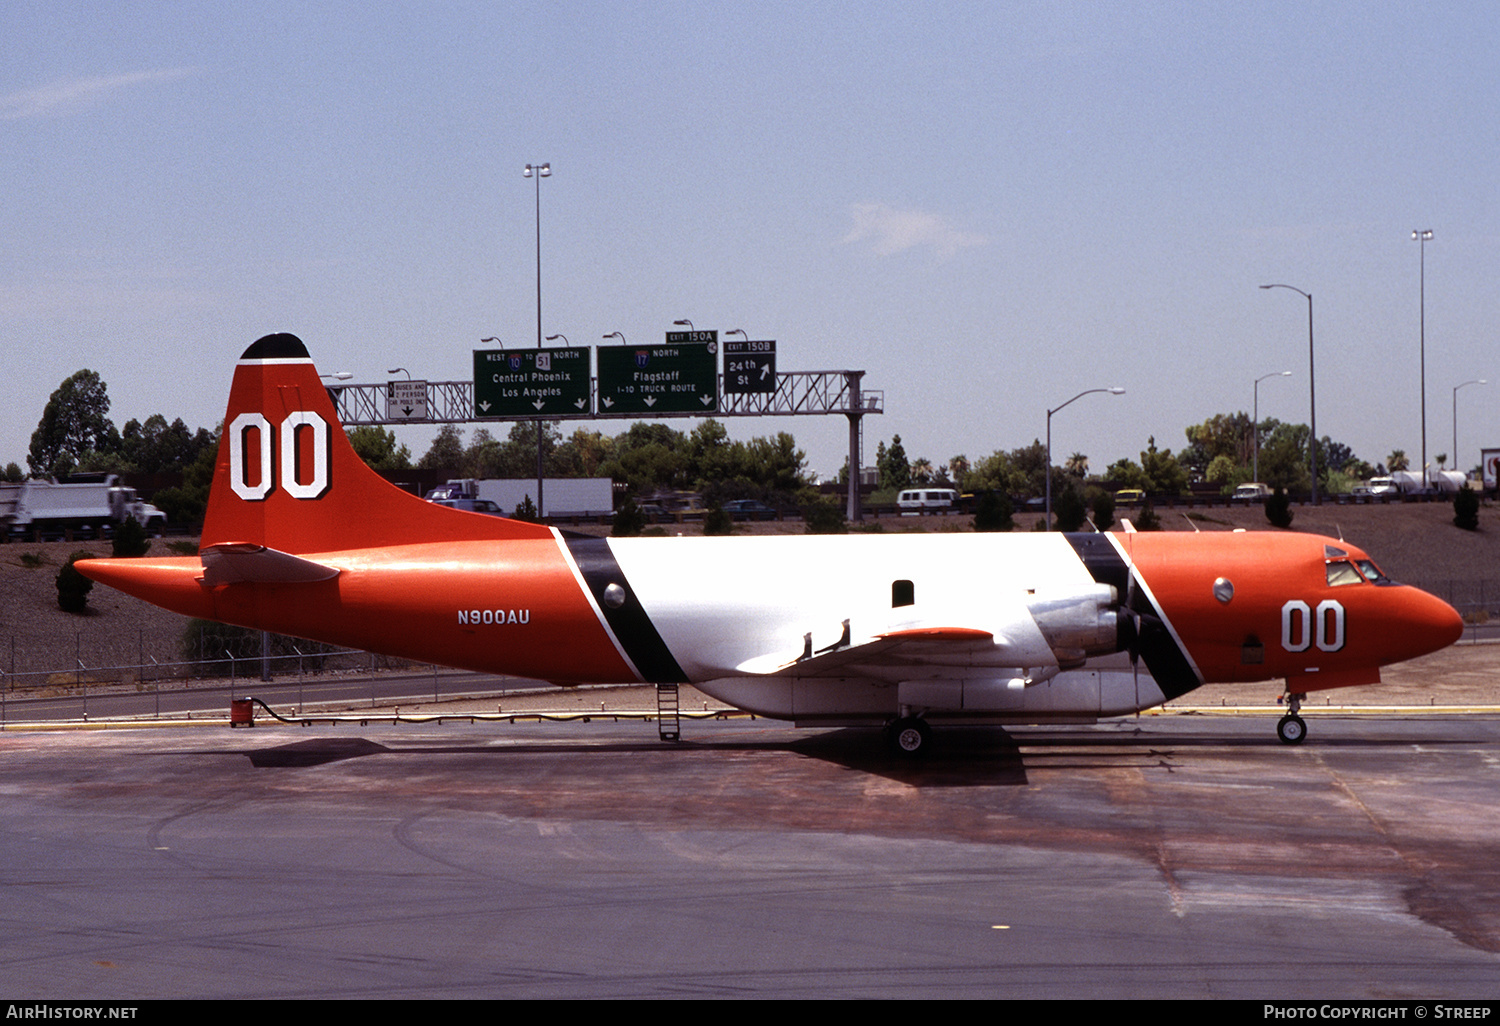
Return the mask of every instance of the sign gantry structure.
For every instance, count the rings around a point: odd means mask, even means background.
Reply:
[[[464,423],[527,420],[582,420],[845,415],[849,422],[849,467],[860,467],[863,416],[883,413],[884,392],[862,388],[863,370],[777,371],[775,340],[718,341],[716,331],[667,332],[664,344],[528,349],[475,350],[473,381],[391,381],[373,384],[330,384],[329,393],[345,426]],[[849,474],[847,516],[860,519],[858,472]]]

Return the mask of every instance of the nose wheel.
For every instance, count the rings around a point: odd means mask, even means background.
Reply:
[[[1305,695],[1301,693],[1293,693],[1288,695],[1289,712],[1278,721],[1277,728],[1277,733],[1282,743],[1289,745],[1299,745],[1305,738],[1307,729],[1305,722],[1298,714],[1301,702]]]

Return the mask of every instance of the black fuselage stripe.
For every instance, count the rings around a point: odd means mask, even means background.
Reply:
[[[608,539],[571,536],[564,539],[575,562],[609,627],[642,678],[649,683],[687,683],[688,679],[641,604],[610,548]],[[612,583],[623,590],[623,601],[613,605],[607,600],[606,591]]]
[[[1066,537],[1096,582],[1114,586],[1138,624],[1135,644],[1137,652],[1164,695],[1169,699],[1178,697],[1200,686],[1201,682],[1188,657],[1166,625],[1166,618],[1143,587],[1133,586],[1138,575],[1125,561],[1113,543],[1104,534],[1066,533]]]

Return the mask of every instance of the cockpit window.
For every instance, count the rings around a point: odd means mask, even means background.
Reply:
[[[1336,586],[1358,584],[1363,583],[1366,579],[1362,572],[1345,559],[1327,562],[1327,582],[1329,586]]]
[[[1373,583],[1383,584],[1391,582],[1372,561],[1365,559],[1357,561],[1358,569],[1365,578]]]

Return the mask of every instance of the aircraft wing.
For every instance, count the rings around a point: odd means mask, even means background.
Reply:
[[[209,586],[249,582],[286,584],[319,582],[336,577],[341,571],[337,568],[253,543],[220,543],[204,548],[200,554],[203,565],[203,583]]]
[[[842,637],[831,646],[814,651],[811,633],[805,636],[803,650],[798,653],[777,653],[754,657],[735,668],[742,673],[754,675],[778,675],[792,673],[801,676],[832,675],[849,663],[962,662],[976,651],[993,649],[996,639],[991,631],[979,628],[929,625],[909,626],[880,632],[856,643],[851,640],[849,622],[844,620]]]

